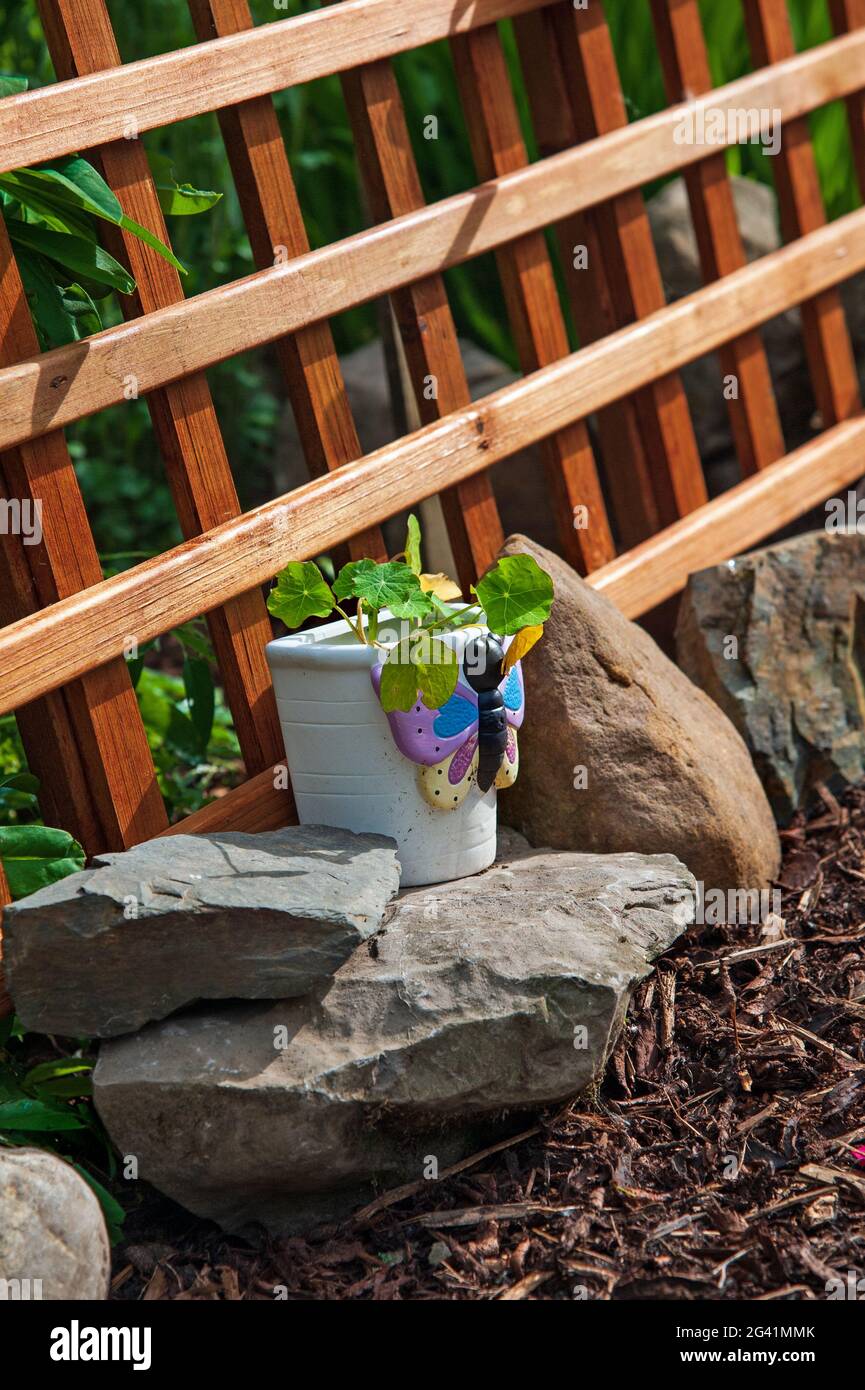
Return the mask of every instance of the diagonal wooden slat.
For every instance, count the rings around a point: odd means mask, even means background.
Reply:
[[[653,488],[650,468],[632,399],[626,399],[598,413],[597,418],[605,475],[618,535],[625,548],[635,545],[660,528],[660,518]],[[542,157],[570,150],[580,144],[555,31],[549,12],[543,10],[517,17],[514,28],[536,141]],[[592,343],[617,327],[597,215],[588,207],[557,222],[554,230],[577,333],[582,344]]]
[[[425,202],[412,150],[402,102],[391,64],[385,60],[356,69],[342,77],[343,92],[355,139],[357,160],[372,218],[379,223],[423,207]],[[402,339],[420,418],[426,423],[466,406],[471,397],[442,276],[434,275],[391,292],[391,300]],[[504,537],[490,481],[486,474],[478,474],[442,494],[441,501],[463,591],[493,562]]]
[[[63,694],[21,711],[20,729],[30,765],[40,781],[40,798],[45,818],[71,830],[89,852],[129,845],[158,832],[167,822],[145,734],[125,662],[117,658],[70,685]],[[38,545],[25,545],[16,537],[4,536],[0,575],[6,580],[0,613],[8,623],[102,580],[102,572],[74,469],[62,433],[57,430],[0,455],[0,494],[40,511],[42,538]],[[0,367],[38,351],[38,342],[5,224],[0,220]]]
[[[406,0],[348,0],[334,10],[316,11],[277,21],[214,43],[194,45],[83,78],[6,98],[0,104],[0,172],[124,138],[131,116],[142,132],[397,54],[530,9],[552,0],[428,0],[407,10]],[[286,1],[275,0],[275,9]]]
[[[529,164],[500,36],[493,25],[450,41],[477,174],[481,180],[491,179]],[[542,447],[548,488],[564,556],[584,575],[611,559],[615,551],[586,422],[579,421],[545,440]],[[566,356],[570,349],[552,266],[542,230],[508,243],[496,254],[512,331],[523,371],[527,373]],[[587,508],[587,526],[577,526],[579,507]]]
[[[588,140],[627,125],[626,111],[613,48],[602,5],[594,3],[584,10],[560,5],[551,10],[578,136]],[[707,494],[686,396],[678,374],[664,375],[636,397],[635,406],[650,464],[655,495],[661,522],[667,524],[705,502]],[[613,309],[619,325],[641,319],[664,307],[665,298],[648,219],[640,192],[635,190],[596,210],[601,252],[605,258]]]
[[[673,139],[685,109],[678,105],[506,175],[289,261],[84,339],[0,370],[0,440],[4,448],[123,400],[123,380],[134,371],[144,393],[234,355],[489,251],[520,235],[563,220],[650,180],[678,171],[717,152],[714,146],[689,147]],[[766,69],[747,74],[687,105],[694,119],[707,111],[727,113],[778,102],[789,120],[865,87],[865,30],[858,30]],[[638,480],[632,448],[611,451]],[[640,507],[641,492],[632,499],[631,511]]]
[[[312,557],[346,537],[535,443],[548,434],[648,385],[659,369],[672,371],[865,269],[865,208],[855,211],[674,303],[649,319],[631,325],[444,418],[153,559],[0,631],[0,714],[65,683],[121,651],[131,614],[151,637],[228,598],[248,583],[263,582],[288,559]],[[796,499],[759,486],[765,470],[746,481],[765,502],[765,535],[795,514]],[[849,455],[841,478],[829,457],[818,481],[830,487],[853,476]],[[804,510],[814,504],[813,480],[806,480]],[[862,429],[844,434],[861,448]]]
[[[834,288],[801,306],[804,341],[815,398],[824,425],[830,425],[848,417],[861,407],[856,368],[840,294]],[[784,124],[780,149],[773,161],[782,235],[788,242],[824,226],[826,217],[807,120],[801,119]],[[794,55],[795,47],[786,0],[745,0],[744,13],[754,66],[767,66]]]
[[[783,455],[785,446],[766,355],[759,332],[753,332],[731,342],[719,355],[723,376],[735,378],[737,394],[726,396],[732,431],[743,475],[752,473]],[[747,263],[723,151],[685,170],[685,179],[704,280],[708,282],[739,269]],[[712,84],[708,55],[697,0],[650,0],[667,97],[671,103],[711,90]]]
[[[255,261],[260,269],[273,265],[277,256],[290,259],[307,253],[310,247],[274,105],[269,95],[218,112],[220,125]],[[324,320],[276,341],[276,352],[288,386],[288,391],[305,456],[312,476],[318,476],[360,456],[362,452],[330,329]],[[249,30],[254,26],[247,0],[188,0],[198,39],[203,41]],[[348,546],[353,557],[386,558],[386,547],[379,529],[351,538]]]
[[[240,507],[208,385],[203,375],[193,375],[148,396],[148,404],[184,536],[191,537],[238,514]],[[251,774],[272,765],[282,755],[282,740],[263,647],[273,634],[261,592],[255,588],[208,614],[208,624],[244,761]],[[57,75],[67,78],[118,66],[120,57],[104,0],[40,0],[40,14]],[[99,152],[103,173],[127,214],[167,242],[167,233],[143,145],[135,138],[104,145]],[[128,263],[138,285],[135,297],[120,297],[127,318],[161,309],[184,298],[177,270],[134,235],[109,229],[105,238],[113,254]]]

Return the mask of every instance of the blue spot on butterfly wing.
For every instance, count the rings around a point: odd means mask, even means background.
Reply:
[[[434,733],[441,738],[450,738],[459,734],[477,722],[478,718],[477,706],[457,694],[453,694],[441,709],[433,725]]]
[[[523,699],[520,681],[517,670],[514,666],[508,674],[504,684],[501,688],[505,707],[512,711],[517,711],[522,707]]]

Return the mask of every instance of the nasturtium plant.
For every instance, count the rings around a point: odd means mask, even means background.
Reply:
[[[553,598],[552,580],[537,564],[531,556],[523,554],[504,556],[483,577],[473,589],[483,608],[492,631],[504,635],[514,634],[527,626],[542,625],[549,613]]]
[[[312,561],[290,563],[278,576],[276,589],[272,591],[269,600],[270,611],[281,619],[288,628],[298,628],[311,617],[328,617],[335,607],[335,595],[317,565]]]
[[[103,319],[97,304],[113,292],[129,295],[137,288],[131,273],[99,244],[95,223],[106,221],[136,236],[184,274],[185,268],[164,241],[125,214],[118,199],[95,168],[79,154],[0,174],[0,206],[42,347],[56,347],[79,340],[103,328]],[[193,215],[210,209],[222,195],[176,182],[171,161],[155,154],[151,159],[160,205],[166,215]],[[0,98],[26,90],[26,78],[0,74]]]
[[[437,709],[444,705],[453,693],[458,675],[458,659],[455,651],[440,639],[421,628],[403,639],[395,646],[382,667],[381,704],[386,711],[400,710],[406,712],[410,710],[420,695],[422,701],[428,708]]]
[[[450,606],[462,597],[459,585],[443,573],[429,574],[422,571],[420,526],[414,514],[408,518],[405,550],[385,563],[366,559],[347,562],[330,585],[314,561],[290,562],[281,572],[268,599],[268,610],[290,628],[297,628],[312,617],[323,618],[335,613],[342,617],[358,641],[379,648],[382,654],[380,697],[385,712],[409,711],[418,699],[430,709],[440,709],[455,691],[459,669],[457,654],[441,635],[461,627],[486,627],[501,637],[513,636],[506,659],[506,670],[528,652],[540,637],[553,602],[553,582],[530,555],[506,556],[496,562],[472,590],[479,602]],[[401,620],[400,633],[385,633],[381,623],[389,617]],[[341,605],[352,602],[357,606],[353,614]]]

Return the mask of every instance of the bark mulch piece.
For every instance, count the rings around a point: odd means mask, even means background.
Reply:
[[[460,1300],[521,1299],[826,1299],[828,1281],[865,1267],[865,786],[836,799],[826,790],[816,810],[783,832],[782,911],[762,923],[694,926],[661,961],[637,993],[602,1085],[526,1126],[524,1133],[473,1157],[448,1176],[384,1193],[348,1224],[256,1249],[188,1216],[153,1193],[128,1220],[129,1239],[117,1252],[113,1296],[122,1299]]]

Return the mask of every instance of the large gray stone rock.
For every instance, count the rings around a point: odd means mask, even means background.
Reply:
[[[626,850],[676,854],[709,890],[763,889],[776,874],[780,863],[779,839],[766,798],[741,737],[715,704],[662,653],[650,636],[577,575],[566,563],[521,535],[506,541],[506,553],[530,553],[553,578],[556,599],[540,645],[525,659],[526,717],[520,732],[520,775],[514,786],[499,795],[499,814],[536,844],[612,854]]]
[[[862,604],[865,599],[865,537],[851,533],[817,531],[754,552],[692,575],[682,600],[677,637],[679,664],[731,719],[747,743],[776,815],[785,822],[807,800],[817,782],[837,779],[853,783],[865,777],[865,627]]]
[[[17,1012],[28,1029],[62,1035],[116,1037],[199,999],[278,998],[302,994],[332,973],[357,945],[377,930],[400,877],[394,841],[327,827],[296,826],[265,833],[220,832],[199,836],[176,835],[154,839],[125,852],[96,856],[93,868],[70,876],[4,910],[4,968]]]
[[[134,1036],[103,1045],[94,1080],[98,1111],[123,1155],[137,1155],[140,1174],[189,1209],[239,1231],[258,1221],[277,1233],[302,1229],[367,1199],[372,1181],[384,1186],[424,1176],[425,1159],[444,1164],[472,1150],[482,1126],[501,1121],[502,1114],[559,1101],[581,1090],[601,1068],[620,1027],[631,990],[694,916],[694,879],[672,856],[553,854],[516,846],[516,858],[467,881],[409,891],[400,896],[384,928],[308,998],[271,1004],[213,1007],[153,1025]]]
[[[102,1300],[107,1297],[110,1268],[110,1247],[102,1211],[93,1190],[68,1163],[54,1155],[38,1149],[0,1148],[0,1300]]]

